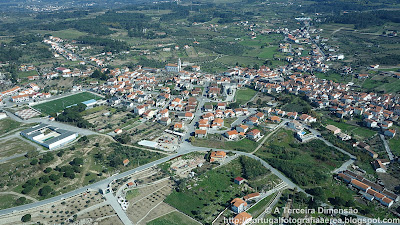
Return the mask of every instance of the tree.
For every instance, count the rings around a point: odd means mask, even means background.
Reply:
[[[60,177],[60,175],[54,174],[54,173],[50,175],[49,178],[51,181],[57,181]]]
[[[47,152],[42,158],[40,161],[40,164],[43,164],[51,162],[54,158],[54,156],[52,152]]]
[[[35,158],[31,160],[30,164],[33,165],[37,165],[38,161],[39,160]]]
[[[34,186],[27,186],[20,192],[23,194],[27,194],[32,191],[33,187]]]
[[[195,140],[195,137],[194,136],[190,136],[192,137],[189,137],[189,140],[192,144]]]
[[[52,170],[52,168],[48,167],[44,170],[44,173],[50,173]]]
[[[16,202],[17,205],[21,205],[25,203],[26,199],[25,197],[21,197],[17,199]]]
[[[29,214],[25,214],[21,219],[22,222],[27,222],[31,221],[31,215]]]
[[[44,183],[46,183],[50,180],[49,177],[50,176],[43,176],[39,178],[40,181]]]
[[[50,186],[47,185],[45,186],[39,190],[38,194],[41,196],[45,197],[50,194],[53,190]]]
[[[34,150],[29,150],[25,156],[25,157],[29,158],[33,158],[39,155],[38,151]]]
[[[84,161],[82,158],[74,158],[73,161],[70,162],[70,165],[78,166],[83,165]]]

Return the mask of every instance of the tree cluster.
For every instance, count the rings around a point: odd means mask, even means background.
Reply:
[[[72,123],[81,128],[88,128],[93,127],[93,125],[83,118],[81,114],[80,113],[84,111],[86,109],[86,105],[80,103],[75,106],[70,107],[65,109],[63,112],[64,113],[59,114],[56,118],[57,121],[66,122]]]

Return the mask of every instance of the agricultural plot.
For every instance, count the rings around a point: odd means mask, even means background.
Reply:
[[[82,92],[84,93],[80,93],[62,98],[54,100],[40,104],[33,106],[33,107],[41,112],[46,114],[50,114],[60,112],[66,108],[73,105],[84,102],[85,101],[93,99],[97,100],[101,99],[100,97],[88,92]]]

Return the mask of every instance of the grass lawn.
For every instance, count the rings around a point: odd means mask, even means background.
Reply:
[[[236,91],[235,98],[237,103],[241,105],[246,103],[258,92],[252,89],[246,88],[247,89],[238,90]]]
[[[102,99],[96,95],[93,94],[88,92],[82,92],[84,93],[80,93],[51,101],[33,106],[33,108],[34,108],[46,114],[56,113],[61,111],[65,109],[66,107],[74,105],[91,99],[95,99],[97,100]]]
[[[0,158],[4,157],[8,157],[13,155],[27,152],[31,150],[35,150],[36,148],[28,143],[18,138],[14,138],[4,141],[0,142],[0,144],[2,147],[0,149]]]
[[[58,37],[64,39],[75,39],[81,36],[87,35],[87,33],[81,32],[77,30],[73,29],[65,29],[67,30],[63,30],[51,32],[52,35],[56,37]]]
[[[255,142],[246,138],[238,141],[231,141],[204,139],[196,138],[193,144],[193,145],[203,147],[215,148],[220,149],[235,150],[239,151],[250,152],[254,150],[258,145],[257,142]]]
[[[395,137],[390,139],[389,142],[389,146],[394,155],[399,156],[400,156],[400,138],[398,135],[396,136]]]
[[[38,72],[35,70],[30,71],[18,72],[18,77],[22,79],[23,78],[28,78],[26,77],[31,76],[38,75]]]
[[[277,47],[265,47],[267,48],[263,48],[261,52],[258,55],[258,57],[268,59],[272,59],[274,55],[277,51]]]
[[[16,202],[17,199],[21,197],[19,197],[15,195],[7,194],[5,195],[0,195],[0,209],[4,209],[14,207],[20,205],[21,205]],[[26,200],[21,203],[23,204],[27,204],[32,202],[31,200],[25,199]]]
[[[329,119],[324,123],[333,125],[341,129],[342,131],[343,132],[353,136],[354,135],[356,139],[362,140],[370,137],[376,134],[376,132],[367,128],[363,127],[360,127],[345,123],[341,122],[337,122],[333,120]]]
[[[86,116],[94,113],[99,112],[103,110],[107,109],[107,106],[103,105],[95,107],[94,107],[86,110],[82,112],[81,113],[82,116]]]
[[[139,189],[131,189],[133,190],[129,190],[126,194],[126,198],[128,201],[139,195],[140,193]]]
[[[225,119],[224,120],[224,126],[229,128],[233,122],[237,120],[237,118],[227,118]]]
[[[175,211],[168,214],[151,221],[146,224],[149,225],[191,225],[195,223],[194,221],[185,215],[179,212],[178,212]]]
[[[20,128],[21,123],[15,121],[11,119],[6,118],[1,120],[0,121],[0,135],[1,135],[5,134],[12,130],[17,129],[19,126]]]
[[[339,75],[341,74],[333,73],[315,73],[316,76],[321,79],[331,80],[337,82],[350,82],[352,80],[352,76],[351,75],[343,76]]]
[[[371,78],[369,78],[363,82],[362,87],[368,90],[369,91],[376,91],[374,92],[382,91],[386,93],[396,93],[400,91],[400,79],[399,79],[392,77],[375,75]]]
[[[258,202],[257,203],[257,204],[253,206],[249,209],[246,211],[254,217],[256,217],[262,213],[265,209],[267,205],[276,195],[276,193],[270,195]]]
[[[233,56],[227,55],[229,56],[224,56],[216,60],[215,62],[224,64],[225,65],[229,67],[231,66],[235,66],[237,62],[238,63],[241,65],[245,65],[245,66],[249,65],[252,66],[255,64],[261,65],[265,62],[264,61],[255,57],[245,56]]]

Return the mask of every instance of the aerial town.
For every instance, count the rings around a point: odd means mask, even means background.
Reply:
[[[385,64],[377,57],[350,48],[346,37],[357,34],[361,43],[372,49],[377,45],[394,45],[399,42],[395,28],[378,32],[368,43],[363,35],[373,29],[367,26],[354,29],[341,20],[336,21],[322,13],[294,13],[287,19],[280,15],[260,19],[256,14],[227,22],[228,12],[216,11],[220,22],[199,18],[202,10],[222,3],[194,4],[190,2],[145,3],[100,14],[90,7],[101,3],[83,4],[68,2],[64,5],[37,3],[9,7],[37,12],[36,19],[53,17],[55,25],[61,17],[67,27],[63,13],[88,21],[93,17],[102,22],[97,25],[112,33],[97,33],[89,28],[91,24],[53,31],[42,28],[45,33],[28,37],[42,48],[41,58],[35,62],[36,52],[28,57],[21,55],[14,61],[1,53],[13,43],[0,35],[0,169],[0,224],[149,224],[153,225],[176,224],[400,224],[400,137],[399,133],[400,99],[400,68],[397,63]],[[283,7],[302,7],[291,1],[262,2],[246,3],[252,8],[271,6],[270,13]],[[128,26],[133,21],[140,21],[140,25],[128,29],[129,42],[121,26]],[[190,10],[183,23],[177,8]],[[179,39],[180,32],[185,33],[183,27],[192,32],[190,38]],[[143,25],[156,19],[161,25]],[[340,12],[347,19],[352,10]],[[398,26],[397,22],[385,22],[386,26]],[[26,41],[17,46],[33,47]],[[67,11],[89,7],[87,11]],[[206,41],[216,34],[212,43]],[[111,24],[109,19],[119,21]],[[10,58],[14,53],[9,48]]]

